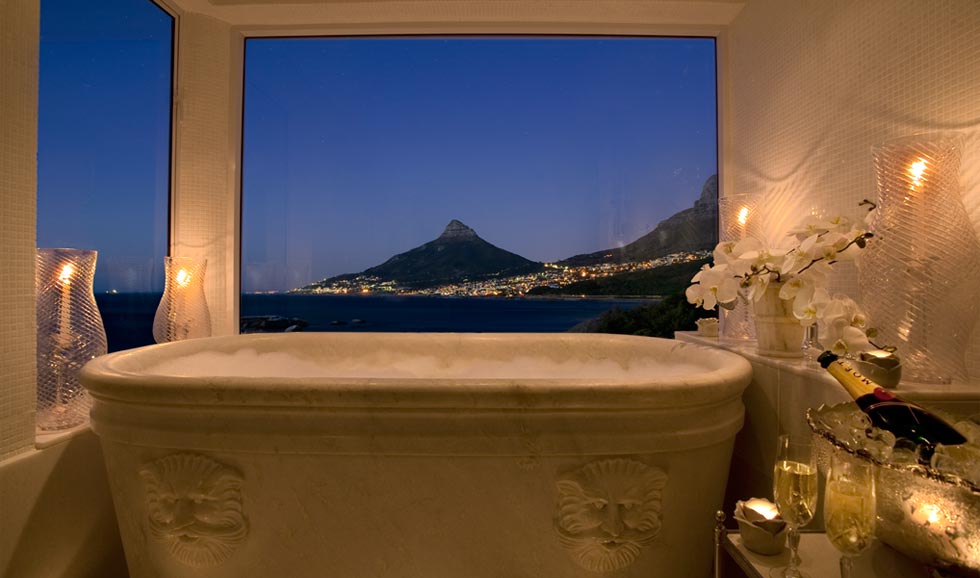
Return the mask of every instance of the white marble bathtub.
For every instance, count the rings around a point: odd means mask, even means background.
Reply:
[[[91,419],[103,447],[132,578],[322,578],[535,578],[707,576],[710,569],[714,510],[721,504],[734,436],[743,423],[742,391],[750,379],[750,365],[738,355],[669,340],[592,334],[309,334],[225,336],[153,346],[99,357],[84,368],[81,379],[95,400]]]

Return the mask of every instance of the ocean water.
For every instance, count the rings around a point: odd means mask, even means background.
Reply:
[[[563,332],[614,307],[629,309],[652,302],[648,300],[625,299],[468,298],[360,295],[353,296],[273,294],[244,294],[241,303],[241,316],[277,316],[301,318],[308,322],[307,331],[452,332]],[[128,294],[97,294],[96,298],[105,325],[110,351],[114,351],[152,344],[152,323],[161,295],[157,293],[132,293]]]
[[[278,315],[305,319],[309,324],[305,331],[465,332],[563,332],[583,321],[589,320],[614,307],[633,308],[649,301],[639,300],[507,298],[392,296],[276,295],[243,295],[242,316]]]

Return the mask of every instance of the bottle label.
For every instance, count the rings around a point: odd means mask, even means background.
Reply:
[[[859,372],[849,363],[842,359],[837,359],[828,365],[827,369],[849,393],[855,399],[867,395],[876,393],[875,390],[880,390],[880,386]]]
[[[884,394],[879,385],[862,374],[849,363],[842,359],[835,362],[841,366],[849,375],[870,388],[874,388],[874,392],[877,398],[879,390]],[[890,395],[889,397],[883,399],[891,399]]]

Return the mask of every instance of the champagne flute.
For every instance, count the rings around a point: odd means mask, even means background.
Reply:
[[[778,440],[777,456],[774,468],[774,497],[781,516],[786,521],[791,555],[789,565],[775,575],[779,578],[804,578],[799,566],[801,561],[798,552],[800,538],[799,529],[809,523],[813,518],[817,503],[817,468],[809,437],[795,437],[787,435],[781,435]]]
[[[833,546],[841,552],[840,566],[841,578],[850,578],[854,558],[869,548],[874,539],[876,516],[876,502],[873,464],[849,456],[843,452],[835,451],[831,457],[830,471],[828,472],[823,515],[827,537]]]

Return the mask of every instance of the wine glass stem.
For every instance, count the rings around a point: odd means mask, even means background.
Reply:
[[[788,569],[787,567],[786,576],[796,577],[800,575],[798,567],[801,562],[798,552],[800,537],[799,529],[795,525],[789,527],[788,534],[788,540],[791,554]]]
[[[841,578],[850,578],[852,574],[853,561],[852,557],[848,556],[842,555],[839,561]]]

